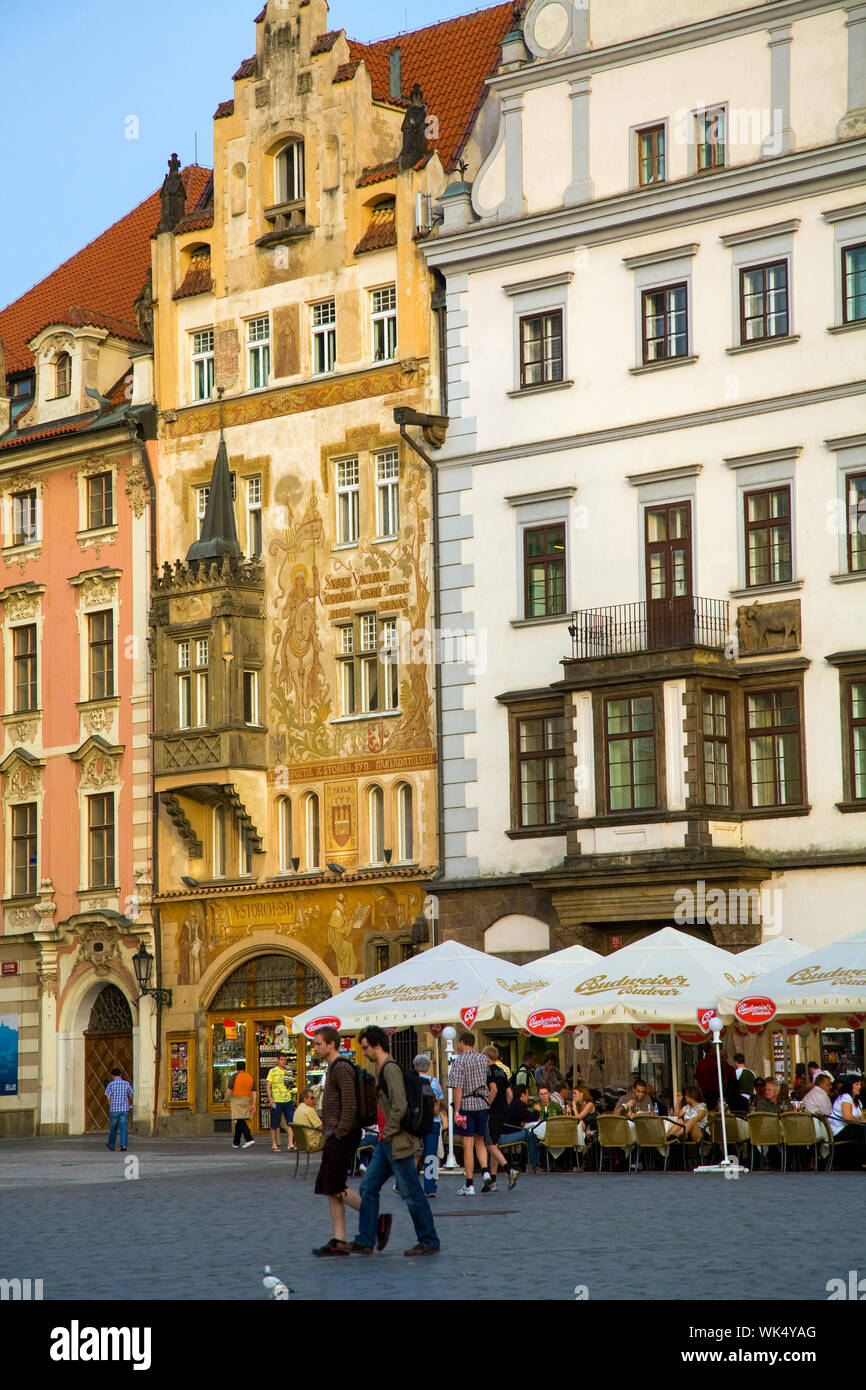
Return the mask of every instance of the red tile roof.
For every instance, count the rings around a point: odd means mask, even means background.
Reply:
[[[175,235],[180,235],[188,232],[208,229],[212,227],[214,222],[214,212],[212,206],[209,210],[193,213],[182,219],[175,228]]]
[[[352,79],[361,65],[360,60],[354,61],[339,65],[332,80],[333,84],[335,84]]]
[[[243,60],[236,72],[233,75],[233,81],[241,80],[256,75],[257,63],[256,56]]]
[[[28,431],[24,429],[20,434],[11,437],[0,443],[0,450],[8,450],[53,438],[80,432],[87,428],[97,417],[97,412],[70,421],[66,421],[52,426],[50,425]]]
[[[357,182],[357,187],[366,187],[396,177],[398,170],[397,159],[377,166],[372,166],[364,169]]]
[[[356,256],[368,252],[395,246],[397,241],[395,213],[393,206],[373,209],[367,230],[353,251]]]
[[[343,32],[344,31],[330,31],[319,36],[314,42],[311,48],[311,55],[316,55],[325,53],[331,50]]]
[[[422,88],[430,116],[438,121],[439,137],[431,142],[437,148],[445,169],[453,168],[459,157],[484,94],[484,83],[497,66],[502,41],[515,16],[513,0],[489,8],[370,44],[348,40],[351,58],[364,61],[369,71],[375,100],[391,103],[389,61],[391,52],[399,48],[401,57],[401,88],[404,101],[416,83]]]
[[[160,197],[158,190],[0,313],[0,340],[5,346],[7,374],[32,368],[33,357],[26,343],[50,323],[92,324],[134,341],[141,341],[133,309],[151,264],[151,237],[160,218]],[[194,208],[210,176],[210,171],[194,164],[183,171],[188,211]]]
[[[191,257],[184,280],[172,296],[175,300],[203,293],[210,293],[213,289],[213,280],[211,274],[211,264],[209,252],[198,252]]]
[[[230,99],[219,103],[213,118],[215,120],[231,116],[234,112],[234,100]]]

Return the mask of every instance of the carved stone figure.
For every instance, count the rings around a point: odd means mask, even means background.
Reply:
[[[764,604],[756,601],[750,605],[739,607],[737,628],[740,655],[746,655],[769,651],[797,650],[801,644],[801,622],[800,601],[798,599]]]

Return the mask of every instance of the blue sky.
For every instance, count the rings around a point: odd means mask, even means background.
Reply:
[[[209,165],[212,157],[212,115],[219,101],[232,96],[231,73],[255,49],[255,18],[261,0],[81,0],[42,0],[35,23],[20,6],[14,24],[7,14],[0,52],[0,122],[6,154],[0,187],[0,307],[12,301],[151,193],[161,183],[169,154],[176,149],[185,164],[194,158],[196,131],[199,163]],[[331,0],[329,27],[346,29],[351,37],[369,41],[488,5],[470,0]],[[127,139],[128,117],[137,117],[138,139]]]

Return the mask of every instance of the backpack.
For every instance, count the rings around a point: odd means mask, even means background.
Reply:
[[[356,1093],[358,1106],[358,1122],[364,1128],[371,1127],[377,1124],[377,1097],[376,1078],[367,1070],[353,1063],[355,1074]]]
[[[407,1108],[399,1126],[413,1137],[423,1138],[433,1130],[435,1097],[429,1077],[421,1075],[413,1069],[402,1073],[407,1102]],[[395,1066],[400,1065],[391,1059]],[[383,1083],[383,1090],[387,1089]]]

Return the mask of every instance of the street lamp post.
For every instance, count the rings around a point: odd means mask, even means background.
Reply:
[[[741,1166],[736,1155],[729,1156],[727,1142],[727,1130],[722,1067],[721,1062],[721,1035],[724,1025],[721,1019],[716,1015],[709,1020],[709,1027],[713,1034],[713,1043],[715,1047],[719,1090],[719,1110],[722,1134],[723,1160],[720,1164],[699,1166],[694,1169],[695,1173],[712,1172],[720,1172],[729,1178],[736,1178],[750,1171]]]
[[[132,958],[133,966],[141,997],[151,995],[159,1006],[171,1007],[172,1001],[172,990],[159,987],[150,987],[149,983],[154,963],[154,958],[147,950],[142,940],[137,953]]]
[[[444,1167],[445,1172],[459,1170],[454,1151],[453,1136],[453,1119],[454,1115],[453,1104],[453,1091],[449,1084],[448,1089],[448,1152]],[[445,1044],[447,1061],[449,1072],[453,1055],[453,1043],[456,1037],[456,1031],[453,1026],[449,1025],[442,1029],[441,1035]]]

